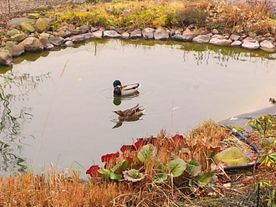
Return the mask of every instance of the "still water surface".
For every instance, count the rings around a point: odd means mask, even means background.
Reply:
[[[137,41],[104,40],[90,42],[77,48],[68,48],[58,51],[29,54],[16,59],[16,63],[9,72],[2,68],[1,82],[0,129],[0,176],[27,170],[38,172],[48,169],[51,163],[59,170],[67,168],[73,168],[84,172],[92,163],[99,163],[101,154],[117,151],[122,144],[129,144],[136,138],[158,134],[162,128],[170,134],[177,132],[186,132],[197,125],[200,121],[211,119],[219,121],[238,114],[253,111],[268,106],[268,98],[276,95],[276,61],[274,56],[258,52],[250,52],[240,49],[219,48],[211,46],[169,42],[165,43],[160,43]],[[133,98],[122,99],[120,105],[115,105],[112,92],[112,81],[119,78],[123,83],[141,82],[140,95]],[[117,116],[111,111],[133,107],[138,103],[146,109],[145,115],[137,122],[125,122],[121,127],[113,129]]]

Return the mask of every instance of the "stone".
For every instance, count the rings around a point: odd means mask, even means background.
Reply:
[[[231,40],[235,41],[239,40],[241,36],[240,35],[232,34],[231,33],[230,38]]]
[[[249,32],[248,36],[252,38],[254,38],[258,35],[257,34],[253,32]]]
[[[91,32],[95,32],[98,31],[98,28],[92,26],[90,29]]]
[[[60,30],[57,32],[57,36],[63,37],[63,38],[71,36],[72,33],[68,30]]]
[[[128,32],[123,32],[121,35],[121,36],[123,39],[127,39],[131,36],[130,35]]]
[[[26,34],[22,32],[18,33],[20,34],[16,34],[10,37],[9,39],[12,41],[20,42],[27,38],[27,34]]]
[[[89,26],[85,25],[81,25],[83,26],[78,27],[72,31],[72,34],[75,35],[81,34],[88,33],[90,30]]]
[[[154,39],[157,40],[167,40],[169,37],[169,33],[167,29],[161,28],[159,28],[155,30],[154,35]]]
[[[142,33],[140,29],[137,29],[133,31],[130,33],[130,38],[134,39],[137,38],[142,38]]]
[[[193,38],[197,36],[198,32],[193,32],[188,28],[182,33],[183,39],[183,41],[192,41]]]
[[[114,30],[107,30],[103,32],[103,36],[105,37],[112,38],[118,38],[122,36],[116,31]]]
[[[42,33],[39,35],[39,39],[43,46],[46,47],[47,47],[48,44],[50,44],[49,41],[50,34],[46,33]]]
[[[14,57],[19,56],[25,52],[24,47],[23,45],[17,44],[16,43],[12,41],[8,41],[7,43],[6,41],[6,46],[4,47],[8,50],[12,57]]]
[[[199,35],[193,38],[193,42],[200,43],[208,43],[209,42],[211,38],[211,34],[207,34],[205,35]]]
[[[89,33],[91,32],[83,34],[75,35],[71,36],[70,39],[72,42],[79,42],[91,39],[94,37],[93,33]]]
[[[35,26],[36,31],[41,33],[42,32],[48,31],[50,27],[50,20],[46,18],[40,18],[36,21]]]
[[[8,50],[2,49],[0,49],[0,65],[7,66],[11,66],[12,61],[12,57]]]
[[[271,41],[267,40],[263,40],[265,41],[260,42],[260,49],[261,49],[267,52],[275,52],[276,50],[276,48]]]
[[[39,40],[38,38],[33,37],[29,37],[27,38],[19,44],[22,45],[24,47],[25,51],[31,52],[36,51],[40,51],[44,49],[43,45],[42,44]]]
[[[183,31],[183,29],[177,29],[173,32],[175,33],[170,36],[177,35],[182,35]]]
[[[48,43],[43,47],[47,50],[50,50],[54,48],[56,46],[52,45],[54,44]]]
[[[30,23],[26,22],[22,22],[21,21],[20,26],[23,31],[32,33],[35,32],[35,29]]]
[[[64,38],[57,36],[53,36],[52,34],[49,38],[49,42],[55,46],[59,46],[63,44],[64,40]]]
[[[223,46],[227,46],[231,44],[232,42],[232,40],[228,39],[224,39],[214,37],[216,38],[214,38],[212,37],[209,43],[214,45]]]
[[[99,39],[103,37],[103,32],[101,30],[97,30],[99,31],[96,31],[92,33],[94,37]]]
[[[65,46],[69,47],[73,47],[74,45],[73,41],[66,41],[65,44]]]
[[[29,13],[27,16],[28,18],[33,19],[37,19],[41,16],[40,15],[39,13]]]
[[[19,25],[23,22],[26,22],[30,24],[34,24],[35,22],[35,20],[33,19],[28,18],[24,17],[19,17],[21,18],[14,18],[8,21],[7,24],[7,25],[12,27],[16,27],[21,26]]]
[[[235,47],[240,46],[241,46],[242,42],[238,40],[234,41],[231,43],[231,46]]]
[[[212,32],[214,34],[219,34],[219,31],[217,29],[213,29]]]
[[[242,45],[243,48],[254,50],[258,49],[260,46],[258,41],[252,38],[248,37],[244,39]]]
[[[227,165],[229,167],[236,166],[240,166],[248,164],[248,160],[246,156],[239,148],[235,147],[230,147],[218,153],[214,156],[214,160],[217,164],[219,163],[223,163]]]
[[[144,28],[142,31],[143,38],[146,39],[153,39],[154,37],[154,33],[155,29],[151,28]]]
[[[7,31],[7,33],[6,33],[8,37],[10,37],[17,34],[20,34],[20,31],[17,29],[14,29]]]
[[[184,36],[180,34],[176,34],[172,36],[171,39],[177,41],[185,41],[183,37]]]

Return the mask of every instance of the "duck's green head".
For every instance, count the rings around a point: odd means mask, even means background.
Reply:
[[[118,86],[122,86],[121,82],[119,80],[115,80],[113,83],[113,86],[114,88]]]

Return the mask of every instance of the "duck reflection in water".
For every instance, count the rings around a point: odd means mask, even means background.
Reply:
[[[118,120],[116,124],[113,128],[117,128],[121,126],[122,126],[123,122],[129,122],[138,121],[144,114],[144,112],[145,110],[137,104],[137,105],[133,107],[122,111],[123,110],[114,111],[118,116]]]

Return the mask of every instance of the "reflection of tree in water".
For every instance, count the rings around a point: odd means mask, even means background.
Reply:
[[[24,137],[21,133],[21,128],[23,124],[26,120],[31,119],[31,115],[28,108],[24,107],[19,107],[14,104],[19,101],[24,101],[27,97],[28,93],[38,85],[38,83],[42,81],[47,78],[50,74],[39,76],[31,76],[28,74],[21,74],[19,75],[12,72],[8,72],[5,74],[0,76],[0,173],[7,172],[5,173],[17,172],[21,172],[26,170],[26,165],[24,159],[20,157],[22,145],[22,140]]]

